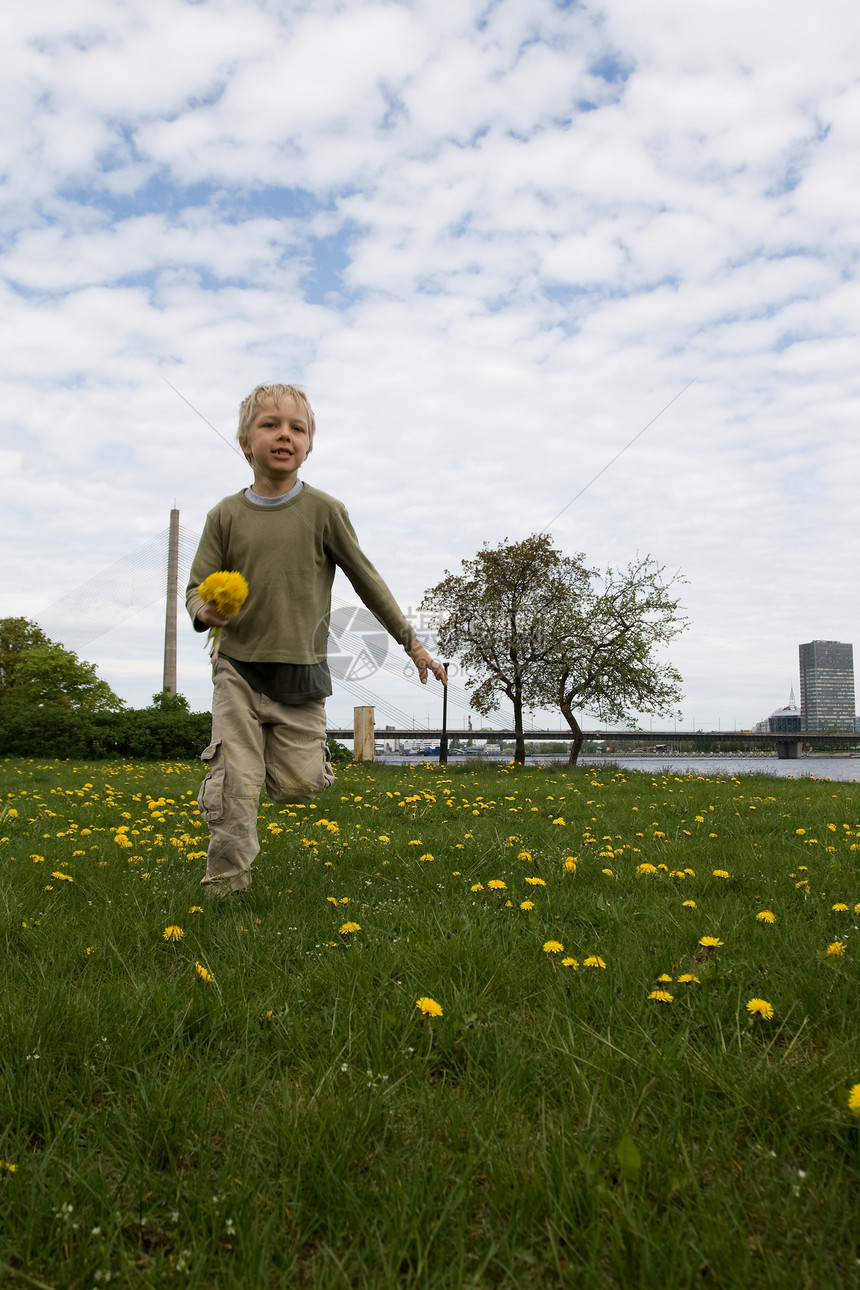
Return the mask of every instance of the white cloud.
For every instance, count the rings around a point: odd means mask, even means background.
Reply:
[[[211,212],[199,207],[185,210],[179,220],[169,220],[162,215],[139,216],[81,231],[70,231],[56,224],[23,232],[6,258],[6,276],[17,285],[32,291],[61,291],[85,285],[108,283],[178,268],[200,270],[223,280],[246,279],[279,270],[281,289],[297,288],[297,278],[306,266],[300,235],[288,220],[260,219],[214,223]]]
[[[244,482],[244,465],[161,380],[161,373],[230,439],[238,401],[258,380],[297,375],[311,391],[321,429],[305,477],[346,501],[367,548],[405,604],[479,546],[544,527],[693,376],[697,382],[553,524],[558,541],[599,564],[625,562],[639,549],[687,572],[692,631],[677,648],[700,726],[743,695],[745,725],[784,700],[800,639],[858,634],[844,572],[856,558],[857,200],[852,176],[860,128],[856,65],[860,18],[846,0],[702,6],[610,0],[560,8],[549,0],[268,3],[160,0],[144,9],[114,0],[73,0],[71,7],[40,3],[5,16],[18,79],[7,96],[4,282],[3,463],[12,567],[0,598],[0,613],[33,613],[162,529],[175,496],[187,527],[199,531],[209,505]],[[158,687],[160,611],[144,630],[120,629],[93,648],[119,690],[141,703]],[[206,662],[191,636],[181,645],[185,683],[196,705],[206,703]]]

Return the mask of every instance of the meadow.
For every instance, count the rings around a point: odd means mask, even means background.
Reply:
[[[199,888],[207,831],[196,810],[197,763],[0,761],[2,964],[0,968],[0,1286],[75,1287],[564,1287],[722,1287],[860,1285],[860,1039],[857,1022],[860,902],[858,786],[821,781],[497,766],[341,766],[335,786],[308,808],[260,803],[262,849],[247,896],[204,903]]]

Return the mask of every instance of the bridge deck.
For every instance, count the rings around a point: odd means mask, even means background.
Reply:
[[[720,743],[738,745],[766,742],[774,743],[795,742],[826,748],[860,747],[860,732],[829,733],[823,734],[805,731],[781,733],[751,733],[747,731],[615,731],[587,730],[582,733],[585,740],[633,743],[647,747],[693,743]],[[375,739],[396,739],[414,741],[439,740],[443,733],[442,728],[420,729],[389,729],[376,726]],[[447,729],[448,740],[494,742],[515,740],[515,732],[510,730],[500,731]],[[572,741],[573,736],[569,730],[528,730],[523,733],[526,742]],[[353,729],[330,729],[327,733],[335,739],[353,739]]]

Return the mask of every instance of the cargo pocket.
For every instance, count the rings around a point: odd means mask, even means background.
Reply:
[[[208,772],[198,792],[198,805],[201,816],[207,823],[214,823],[223,819],[224,807],[224,791],[225,769],[220,740],[212,743],[201,753],[201,760],[208,765]]]

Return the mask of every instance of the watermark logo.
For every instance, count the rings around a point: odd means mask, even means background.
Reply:
[[[333,610],[330,619],[327,646],[329,668],[333,677],[341,681],[350,682],[362,681],[375,674],[383,665],[388,654],[389,635],[376,618],[365,607],[346,606]]]
[[[341,605],[331,611],[326,644],[329,669],[333,678],[345,683],[365,681],[384,667],[393,643],[387,631],[365,606]],[[408,607],[404,615],[420,643],[435,658],[438,650],[437,619],[421,611],[415,611]],[[410,660],[404,660],[402,668],[403,677],[415,677],[415,666]],[[449,677],[456,673],[456,667],[452,664],[449,668]],[[394,672],[401,671],[399,667],[393,667]],[[395,655],[400,653],[395,646]]]

